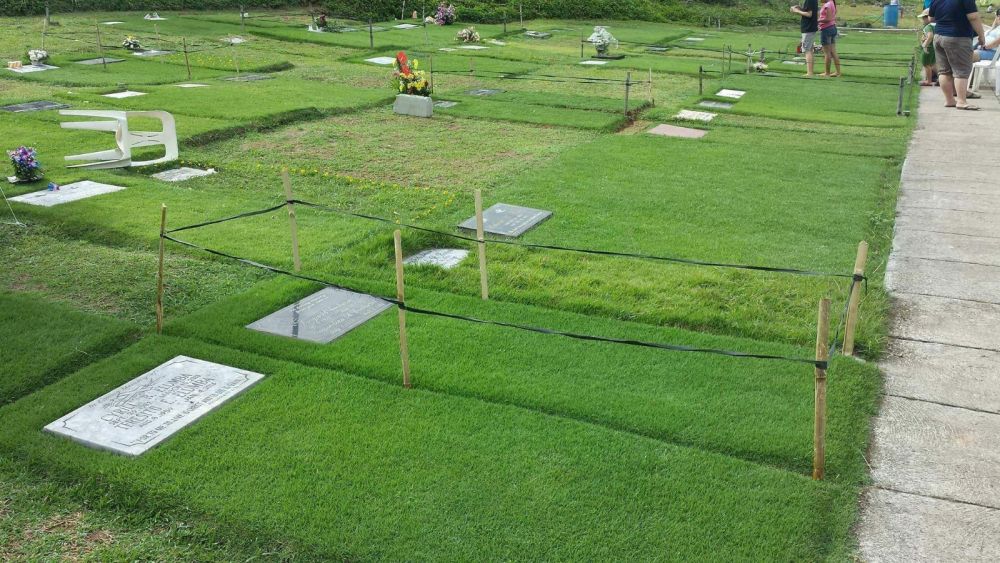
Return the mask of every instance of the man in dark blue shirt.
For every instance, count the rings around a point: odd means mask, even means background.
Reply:
[[[966,110],[979,110],[977,106],[969,105],[966,100],[968,84],[973,62],[972,38],[978,36],[981,45],[986,43],[983,26],[979,16],[975,0],[932,0],[929,11],[932,21],[936,22],[934,44],[939,76],[939,82],[946,99],[946,106]]]
[[[804,0],[801,6],[792,6],[789,10],[793,13],[801,16],[800,29],[802,36],[801,48],[806,59],[807,69],[806,76],[811,78],[814,74],[814,54],[813,50],[816,34],[818,31],[818,0]]]

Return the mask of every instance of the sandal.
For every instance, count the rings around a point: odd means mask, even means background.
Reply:
[[[972,111],[979,111],[980,109],[979,107],[974,105],[970,105],[960,106],[956,105],[955,108],[959,110]]]
[[[981,95],[977,93],[973,92],[969,91],[971,92],[967,92],[966,97],[968,99],[980,99]]]
[[[948,108],[955,108],[956,106],[956,104],[947,104],[943,107]]]
[[[933,84],[932,82],[928,81],[922,81],[918,84],[921,86],[932,86]]]

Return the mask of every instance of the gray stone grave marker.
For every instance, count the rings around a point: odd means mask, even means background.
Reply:
[[[728,102],[723,102],[711,100],[704,100],[698,103],[699,106],[708,108],[717,109],[731,109],[733,106],[733,104]]]
[[[436,266],[448,270],[455,268],[469,255],[469,251],[462,249],[428,249],[409,257],[404,260],[404,264],[409,265],[427,265]]]
[[[59,109],[64,109],[69,107],[68,105],[51,101],[34,101],[36,102],[31,102],[6,106],[0,107],[1,110],[13,113],[17,113],[39,111]]]
[[[709,122],[713,120],[716,116],[716,113],[697,111],[688,110],[684,109],[674,116],[676,119]]]
[[[488,233],[510,237],[518,237],[552,216],[552,212],[543,210],[498,203],[483,212],[484,231]],[[476,231],[476,218],[472,217],[461,223],[459,227],[466,230]]]
[[[266,74],[261,74],[252,73],[248,74],[242,74],[238,76],[230,77],[223,79],[228,81],[247,82],[266,80],[272,79],[273,77]]]
[[[146,93],[134,91],[127,90],[125,91],[112,93],[103,95],[103,97],[111,98],[116,99],[122,99],[126,98],[142,96],[146,95]]]
[[[490,96],[499,94],[504,92],[504,90],[496,89],[476,89],[465,92],[466,94],[474,96]]]
[[[133,53],[134,56],[141,57],[154,57],[168,55],[174,53],[174,51],[165,50],[161,50],[151,49],[153,50],[138,51]]]
[[[88,181],[82,181],[62,186],[58,191],[42,190],[10,198],[10,200],[22,203],[47,207],[75,201],[95,196],[111,193],[125,189],[124,187]]]
[[[716,96],[721,97],[733,99],[740,99],[745,95],[745,91],[729,89],[723,89],[716,93]]]
[[[368,295],[327,287],[305,298],[275,312],[247,326],[251,330],[319,343],[326,344],[340,337],[373,318],[391,306],[385,301]]]
[[[457,106],[459,102],[451,101],[439,101],[434,104],[435,108],[436,107],[445,109]]]
[[[200,177],[211,175],[217,172],[211,168],[207,170],[198,169],[187,167],[182,167],[175,169],[167,170],[159,173],[153,174],[151,178],[169,182],[178,182]]]
[[[103,58],[99,58],[76,61],[76,64],[87,65],[97,65],[117,63],[126,61],[123,59],[105,57]]]
[[[647,51],[652,52],[659,53],[666,52],[670,49],[668,47],[658,46],[650,46],[646,48]]]
[[[50,70],[58,69],[59,67],[54,66],[45,64],[39,64],[35,65],[25,65],[20,68],[15,69],[13,68],[8,68],[9,71],[21,74],[40,72]]]
[[[536,31],[525,31],[525,35],[530,38],[541,39],[547,39],[552,37],[551,33]]]
[[[44,427],[46,431],[69,438],[88,446],[130,456],[138,456],[162,442],[178,431],[211,412],[261,380],[265,375],[184,356],[178,356]]]
[[[675,126],[666,124],[662,124],[649,130],[648,133],[653,135],[671,137],[688,138],[697,139],[705,136],[707,132],[703,130]]]

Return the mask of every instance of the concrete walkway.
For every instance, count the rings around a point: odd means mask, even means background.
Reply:
[[[943,97],[938,89],[922,89],[917,129],[903,170],[893,249],[887,270],[887,285],[894,299],[888,356],[881,366],[886,378],[884,402],[875,423],[870,463],[874,485],[864,493],[858,532],[861,556],[868,561],[1000,561],[1000,103],[986,91],[977,103],[983,111],[965,112],[943,108]]]

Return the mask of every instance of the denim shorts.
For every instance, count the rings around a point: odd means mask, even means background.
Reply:
[[[820,31],[820,41],[821,45],[831,45],[835,44],[838,33],[836,26],[831,26]]]

